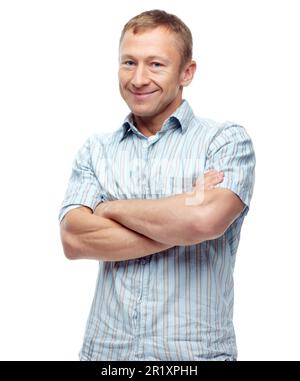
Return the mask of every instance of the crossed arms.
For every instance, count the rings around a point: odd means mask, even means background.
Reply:
[[[223,177],[219,172],[211,171],[204,176],[205,181],[200,203],[191,203],[186,200],[197,200],[197,189],[173,196],[152,200],[141,200],[137,199],[110,201],[99,204],[93,213],[89,207],[78,207],[68,212],[61,222],[61,238],[65,255],[70,259],[92,259],[108,261],[118,261],[138,258],[159,252],[177,245],[191,245],[220,237],[244,209],[244,204],[236,194],[227,189],[213,188],[213,186],[223,181]]]

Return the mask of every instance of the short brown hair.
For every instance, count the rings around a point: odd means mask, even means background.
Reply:
[[[122,40],[126,31],[132,29],[134,34],[135,34],[142,30],[147,29],[153,29],[157,27],[162,26],[174,33],[179,37],[179,42],[180,42],[182,58],[181,59],[181,68],[188,62],[192,59],[192,54],[193,44],[192,35],[190,30],[183,21],[176,16],[168,13],[162,10],[154,10],[146,11],[132,18],[127,22],[123,28],[120,39],[120,44]]]

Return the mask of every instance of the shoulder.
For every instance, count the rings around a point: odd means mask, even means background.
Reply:
[[[205,118],[197,116],[194,116],[189,126],[188,131],[189,131],[188,135],[193,137],[197,136],[201,141],[206,143],[208,146],[217,144],[219,145],[223,143],[245,141],[251,141],[250,137],[244,126],[232,121],[217,121],[209,118]]]
[[[248,135],[248,134],[244,126],[232,121],[217,121],[212,119],[195,116],[193,120],[193,126],[202,129],[205,133],[209,134],[212,138],[216,138],[221,135],[226,136],[237,135],[241,134]]]
[[[226,134],[232,132],[246,131],[244,127],[237,123],[232,121],[218,121],[210,118],[202,117],[194,114],[189,126],[191,130],[197,129],[197,131],[201,132],[207,136],[207,135],[211,137],[215,137],[221,134]]]
[[[199,118],[198,117],[194,119],[197,121],[198,126],[200,126],[207,138],[209,146],[218,147],[228,144],[240,144],[238,143],[252,144],[251,138],[245,127],[235,122],[231,121],[219,122],[211,119]]]
[[[121,133],[120,129],[117,130],[112,132],[106,133],[96,133],[92,134],[87,138],[86,143],[89,146],[90,150],[98,149],[100,147],[106,147],[114,143],[119,139],[120,139],[120,133]]]

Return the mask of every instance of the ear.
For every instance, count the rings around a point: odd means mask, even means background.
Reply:
[[[186,64],[182,70],[181,76],[181,80],[180,82],[181,86],[188,86],[191,82],[194,76],[196,69],[197,66],[195,61],[191,60],[188,64]]]

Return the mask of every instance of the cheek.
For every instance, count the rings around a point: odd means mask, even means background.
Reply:
[[[161,75],[160,78],[157,79],[157,81],[161,86],[163,88],[167,91],[173,92],[171,91],[173,91],[179,87],[179,80],[178,76],[172,75],[172,73],[164,73],[164,75]]]
[[[178,91],[179,86],[177,82],[174,80],[172,80],[165,84],[165,88],[164,86],[166,93],[167,93],[171,96],[173,94]]]
[[[119,86],[122,87],[124,86],[124,79],[122,75],[119,75],[118,79],[119,81]]]
[[[120,86],[124,87],[124,85],[128,82],[129,78],[129,77],[128,73],[124,73],[123,71],[119,71],[118,76]]]

